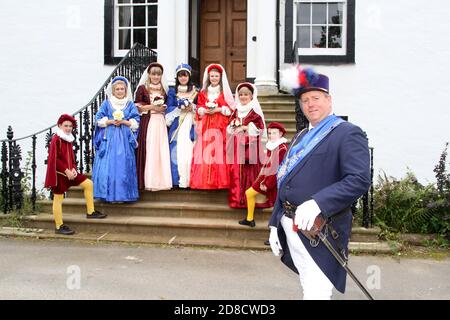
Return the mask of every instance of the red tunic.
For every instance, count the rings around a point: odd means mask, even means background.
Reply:
[[[229,206],[233,208],[246,208],[247,206],[245,191],[252,186],[260,171],[260,136],[250,136],[247,131],[236,134],[229,135],[227,143],[227,153],[230,165],[230,178],[229,201]],[[261,133],[264,128],[264,124],[262,118],[253,109],[243,119],[239,119],[242,123],[242,125],[247,126],[252,123],[259,129]],[[231,117],[232,120],[237,119],[237,111]]]
[[[252,185],[252,188],[256,190],[259,193],[266,195],[267,201],[264,203],[258,203],[257,206],[263,208],[273,207],[276,199],[277,193],[277,180],[276,175],[278,168],[280,164],[283,160],[287,152],[288,148],[286,143],[281,143],[278,147],[271,151],[267,150],[266,158],[260,172],[258,177]],[[262,191],[260,187],[261,182],[267,187],[267,191]]]
[[[72,170],[74,167],[76,170],[76,164],[72,144],[62,139],[57,135],[55,134],[52,139],[49,148],[49,153],[47,163],[47,168],[45,184],[45,188],[51,189],[54,194],[63,194],[72,186],[78,186],[88,178],[82,174],[78,174],[74,180],[69,180],[64,173],[66,169]]]
[[[201,117],[198,113],[198,109],[202,107],[207,109],[206,105],[208,98],[206,91],[201,91],[198,96],[196,119],[196,126],[195,130],[197,137],[194,147],[193,154],[193,159],[191,168],[190,187],[193,189],[228,189],[230,183],[228,169],[226,162],[226,128],[229,122],[229,116],[226,116],[221,113],[216,113],[212,115],[205,114]],[[230,109],[222,92],[215,101],[219,107]]]

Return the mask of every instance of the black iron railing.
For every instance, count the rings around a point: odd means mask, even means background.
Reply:
[[[36,208],[37,191],[36,188],[36,171],[38,167],[36,157],[37,140],[38,136],[45,134],[45,148],[48,149],[56,124],[50,127],[28,136],[22,138],[14,139],[13,129],[9,125],[7,133],[7,139],[0,140],[1,148],[1,204],[3,213],[8,213],[12,211],[20,211],[23,206],[24,196],[29,196],[31,201],[33,212]],[[74,147],[74,151],[78,168],[81,173],[91,173],[93,154],[93,147],[94,117],[97,112],[99,107],[106,97],[106,89],[112,78],[120,75],[129,79],[133,93],[138,83],[141,75],[150,62],[156,61],[156,53],[142,45],[136,43],[116,67],[108,78],[89,103],[73,114],[79,123],[78,127],[73,133],[75,137]],[[22,144],[27,144],[31,143],[31,183],[29,195],[24,195],[24,189],[22,183],[24,173],[21,167],[22,153],[21,147],[18,143],[20,140]],[[42,165],[46,164],[46,160]]]

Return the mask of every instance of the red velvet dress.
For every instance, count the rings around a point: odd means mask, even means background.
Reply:
[[[230,175],[229,206],[233,208],[247,208],[247,203],[245,193],[247,189],[251,187],[253,182],[256,180],[260,171],[260,135],[256,136],[250,136],[246,131],[235,134],[229,134],[227,144],[227,153],[229,161]],[[242,125],[247,126],[252,122],[261,133],[264,128],[264,124],[262,118],[253,109],[244,118],[238,120],[242,121]],[[236,111],[232,116],[232,120],[238,119]]]
[[[54,194],[63,194],[72,186],[78,186],[87,179],[87,177],[79,173],[74,180],[69,180],[64,173],[66,169],[72,170],[74,167],[76,170],[76,164],[72,144],[62,139],[57,135],[55,134],[52,139],[49,148],[49,154],[47,162],[47,168],[45,184],[45,188],[51,189]]]
[[[198,96],[196,116],[196,126],[195,130],[197,137],[194,147],[193,154],[193,159],[191,168],[190,187],[193,189],[228,189],[230,183],[228,169],[226,162],[226,128],[229,122],[229,117],[221,113],[216,113],[212,115],[206,114],[202,116],[198,115],[198,110],[202,107],[207,109],[206,104],[208,101],[208,96],[205,91],[201,91]],[[222,92],[215,101],[219,107],[230,109]]]
[[[257,191],[257,192],[266,196],[266,203],[257,203],[256,207],[265,208],[273,207],[276,199],[277,193],[277,181],[276,174],[279,166],[283,160],[286,154],[288,147],[286,143],[282,143],[272,151],[268,150],[267,151],[265,160],[258,177],[252,185],[252,188]],[[260,187],[261,182],[267,187],[267,191],[262,191]]]

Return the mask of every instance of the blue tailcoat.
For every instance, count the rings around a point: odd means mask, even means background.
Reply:
[[[94,161],[92,178],[94,186],[94,198],[110,202],[123,202],[136,201],[139,197],[137,181],[135,150],[137,147],[137,131],[133,132],[128,126],[122,125],[118,127],[111,125],[104,128],[96,127],[94,135],[94,145],[96,152]],[[107,99],[102,104],[95,118],[96,122],[105,117],[111,120],[114,119],[113,114],[114,110]],[[123,110],[125,120],[135,119],[139,124],[140,118],[139,113],[134,103],[130,101]]]
[[[339,235],[340,242],[348,254],[348,242],[350,237],[352,221],[351,205],[362,195],[367,191],[370,185],[370,159],[367,138],[360,128],[348,122],[344,122],[338,126],[321,141],[288,175],[280,186],[269,225],[277,227],[280,241],[283,248],[282,262],[295,272],[299,273],[294,265],[286,241],[286,236],[280,222],[284,212],[282,204],[286,200],[297,206],[308,200],[313,199],[317,202],[323,216],[332,220],[332,225]],[[346,272],[328,250],[321,241],[317,247],[312,247],[308,239],[299,231],[299,236],[310,254],[320,268],[340,292],[345,292]],[[330,234],[327,239],[337,248]],[[300,136],[295,143],[299,142],[303,136]]]

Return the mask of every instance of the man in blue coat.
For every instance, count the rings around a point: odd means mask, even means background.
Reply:
[[[309,128],[298,133],[293,139],[284,161],[280,167],[277,175],[278,195],[269,224],[270,228],[269,240],[273,253],[277,256],[282,252],[281,261],[300,276],[304,299],[331,299],[333,286],[340,292],[345,293],[346,272],[321,241],[310,240],[301,231],[310,231],[318,215],[329,222],[330,228],[326,227],[322,231],[328,234],[327,238],[341,255],[348,257],[348,243],[351,232],[352,220],[351,205],[368,190],[370,183],[370,162],[367,138],[360,128],[335,116],[332,110],[332,99],[329,93],[329,79],[325,75],[317,74],[312,69],[299,70],[300,86],[293,92],[299,97],[303,112],[309,121]]]

